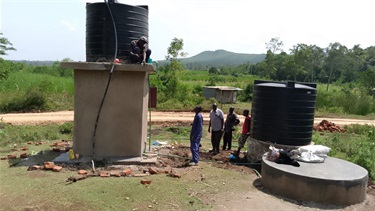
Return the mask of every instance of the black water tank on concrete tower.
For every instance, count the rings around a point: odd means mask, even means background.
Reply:
[[[251,137],[257,140],[286,145],[297,146],[301,146],[310,144],[312,137],[312,129],[313,129],[317,90],[315,84],[288,82],[282,82],[262,81],[256,80],[254,83],[254,90],[251,114],[252,120],[251,133]]]
[[[113,61],[115,52],[115,33],[111,16],[106,3],[87,3],[86,8],[86,62],[109,61]],[[118,39],[118,47],[117,58],[124,60],[129,57],[130,42],[144,36],[148,37],[148,6],[135,6],[117,3],[108,3],[115,21]]]

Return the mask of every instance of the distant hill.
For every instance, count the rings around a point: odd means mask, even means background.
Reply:
[[[251,54],[237,53],[231,52],[224,50],[216,50],[214,51],[205,51],[198,54],[194,56],[187,58],[182,58],[181,61],[183,65],[190,69],[202,69],[202,68],[206,69],[210,67],[233,66],[249,63],[250,64],[254,64],[264,60],[267,54]],[[160,65],[166,64],[167,60],[161,60],[163,61],[158,61]]]

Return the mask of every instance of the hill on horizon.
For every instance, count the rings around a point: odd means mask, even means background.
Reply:
[[[181,63],[185,66],[190,69],[198,69],[202,68],[206,69],[210,67],[233,66],[249,63],[250,64],[254,64],[264,60],[267,54],[253,54],[237,53],[231,52],[224,50],[216,50],[214,51],[204,51],[194,56],[187,58],[181,58]],[[166,60],[158,61],[160,65],[164,65],[168,62]]]

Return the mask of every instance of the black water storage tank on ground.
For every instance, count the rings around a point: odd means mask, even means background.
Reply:
[[[87,3],[86,8],[86,62],[109,61],[113,61],[116,47],[115,36],[115,31],[110,13],[106,3]],[[142,35],[148,37],[148,6],[134,6],[117,3],[107,3],[110,7],[114,20],[117,32],[118,46],[117,58],[124,60],[129,57],[130,41],[139,39]]]
[[[282,82],[262,81],[256,80],[254,83],[254,89],[251,115],[252,119],[251,132],[251,138],[261,141],[269,142],[283,145],[300,146],[307,145],[311,143],[313,125],[316,101],[316,84],[288,82]]]

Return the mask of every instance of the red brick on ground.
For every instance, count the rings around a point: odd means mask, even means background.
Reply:
[[[42,169],[42,166],[37,165],[33,165],[32,167],[31,165],[31,170],[38,170]]]
[[[122,173],[124,176],[128,176],[129,175],[133,172],[132,171],[131,169],[126,169],[122,171]]]
[[[110,173],[108,172],[100,172],[99,175],[101,177],[110,177]]]
[[[59,166],[54,166],[53,169],[54,172],[60,172],[61,171],[63,167]]]
[[[87,174],[87,171],[85,170],[80,170],[79,169],[78,174],[83,175]]]
[[[54,167],[54,162],[44,162],[44,169],[47,170],[52,170]]]
[[[111,173],[110,171],[110,176],[119,177],[121,177],[121,173],[118,171],[112,171]]]
[[[27,152],[23,152],[22,154],[21,152],[20,158],[27,158],[28,156]]]
[[[157,174],[158,172],[158,170],[156,168],[152,167],[151,166],[148,170],[150,174]]]
[[[9,160],[10,159],[16,159],[17,157],[17,155],[15,154],[11,154],[7,156]]]
[[[141,180],[140,183],[144,185],[145,184],[151,184],[151,180]]]

